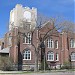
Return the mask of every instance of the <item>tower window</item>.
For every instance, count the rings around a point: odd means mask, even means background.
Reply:
[[[27,44],[31,44],[31,34],[29,33],[23,37],[23,43]]]
[[[24,18],[25,18],[27,22],[31,22],[31,12],[27,11],[25,11],[24,14]]]

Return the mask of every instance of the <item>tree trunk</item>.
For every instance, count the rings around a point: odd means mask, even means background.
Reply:
[[[37,72],[38,72],[38,51],[35,51],[35,66],[34,71]]]

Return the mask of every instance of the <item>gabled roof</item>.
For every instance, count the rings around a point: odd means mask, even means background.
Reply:
[[[53,22],[49,20],[50,21],[48,21],[41,25],[43,26],[41,28],[52,25],[54,26]]]

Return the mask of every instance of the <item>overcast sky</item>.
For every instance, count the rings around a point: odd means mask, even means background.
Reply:
[[[75,18],[74,20],[75,15],[74,14],[75,10],[74,6],[75,8],[74,2],[75,4],[75,0],[0,0],[0,37],[3,37],[6,32],[7,32],[8,28],[8,26],[7,26],[9,22],[9,18],[10,10],[12,10],[15,6],[17,4],[22,4],[25,8],[25,6],[29,6],[31,8],[32,7],[36,7],[38,11],[39,12],[48,17],[52,17],[61,16],[70,21],[74,22],[75,24]]]

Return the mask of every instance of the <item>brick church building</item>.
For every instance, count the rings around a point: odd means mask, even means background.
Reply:
[[[12,59],[15,64],[20,63],[18,64],[22,65],[22,68],[23,70],[30,69],[34,68],[35,62],[35,47],[38,51],[37,50],[38,54],[38,66],[40,66],[41,62],[41,61],[43,58],[41,56],[43,52],[40,50],[44,50],[40,48],[40,43],[41,45],[40,38],[44,39],[43,38],[45,37],[44,41],[43,39],[45,50],[45,59],[49,67],[53,68],[55,68],[53,67],[60,68],[60,64],[61,66],[65,63],[63,62],[67,62],[69,61],[73,64],[71,65],[75,65],[75,33],[69,32],[64,32],[66,31],[60,32],[57,31],[59,30],[54,29],[54,24],[50,21],[48,21],[42,25],[43,26],[39,28],[35,28],[37,27],[36,25],[36,21],[34,20],[37,20],[37,9],[33,7],[32,8],[31,10],[29,7],[23,7],[22,5],[18,4],[17,4],[13,10],[11,10],[10,14],[9,27],[9,31],[5,34],[4,38],[0,39],[0,54],[3,55],[7,54]],[[46,34],[49,30],[53,30],[51,32],[46,35]],[[33,36],[32,34],[33,31]]]

